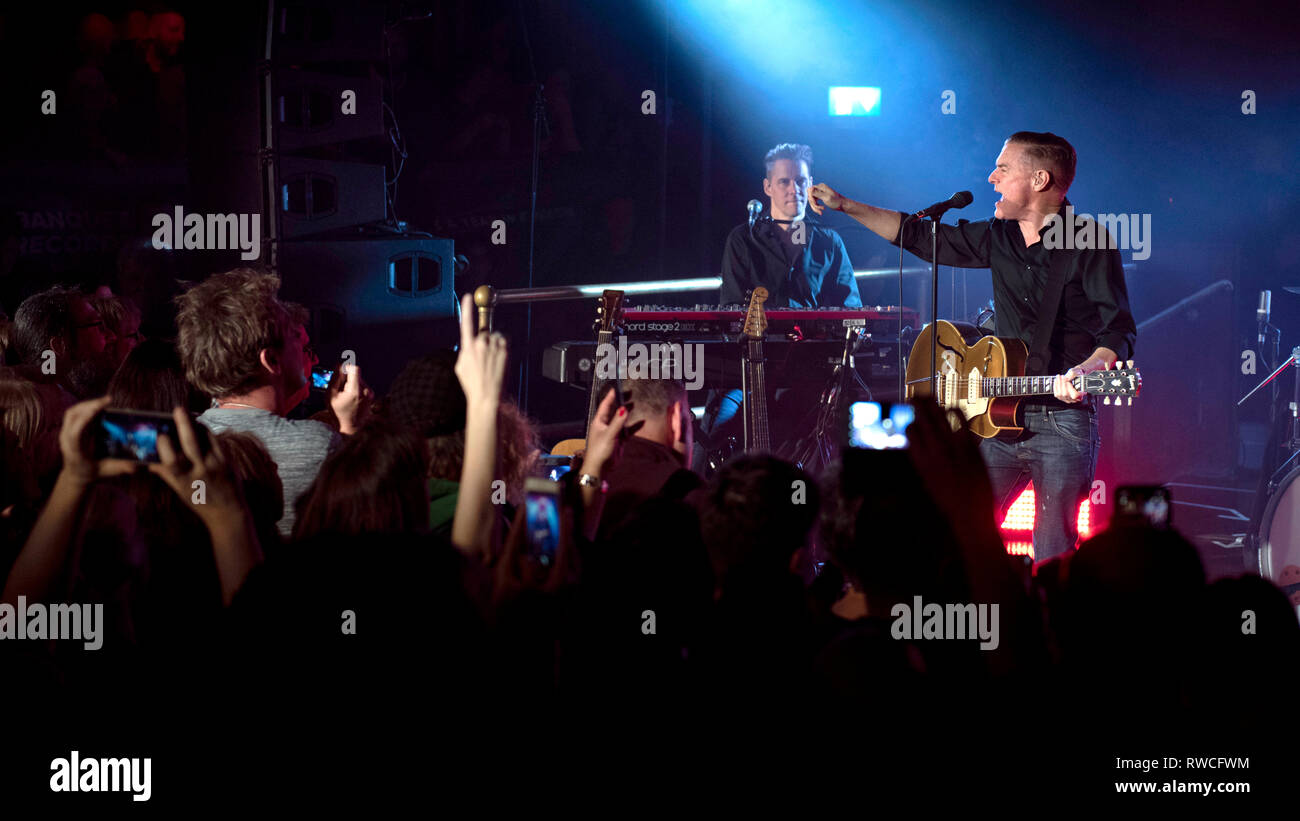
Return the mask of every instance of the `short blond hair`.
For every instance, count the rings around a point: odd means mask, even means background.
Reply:
[[[32,442],[43,429],[44,423],[44,410],[41,398],[35,386],[30,382],[15,378],[0,378],[0,418],[4,427],[14,434],[22,448],[28,451]]]

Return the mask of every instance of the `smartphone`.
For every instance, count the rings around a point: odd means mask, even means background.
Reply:
[[[335,372],[332,370],[320,368],[314,368],[312,371],[312,388],[318,390],[327,390]]]
[[[94,448],[93,452],[96,459],[125,459],[143,462],[160,462],[157,446],[159,436],[170,436],[172,444],[178,446],[179,440],[176,436],[175,422],[171,414],[156,412],[119,409],[104,409],[91,424]]]
[[[848,413],[847,443],[850,447],[865,450],[899,450],[908,448],[908,428],[915,418],[915,409],[909,403],[885,403],[870,401],[851,402]]]
[[[1121,486],[1116,492],[1116,516],[1131,522],[1139,522],[1155,528],[1166,529],[1171,526],[1172,516],[1172,499],[1169,490],[1162,486]]]
[[[571,456],[565,455],[560,456],[549,454],[543,454],[538,458],[538,471],[551,480],[556,481],[571,470]]]
[[[557,481],[530,476],[525,483],[525,520],[528,555],[544,567],[549,567],[554,563],[559,545],[559,535],[560,486]]]

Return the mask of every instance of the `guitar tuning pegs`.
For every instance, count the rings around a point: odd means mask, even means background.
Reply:
[[[1104,399],[1103,404],[1106,405],[1110,405],[1110,396],[1105,396]]]

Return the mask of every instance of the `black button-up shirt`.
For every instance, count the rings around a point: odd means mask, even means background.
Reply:
[[[1041,296],[1050,272],[1051,255],[1065,255],[1068,259],[1067,276],[1049,345],[1048,373],[1062,373],[1086,360],[1098,346],[1114,350],[1119,360],[1132,359],[1136,336],[1136,325],[1130,311],[1121,256],[1118,249],[1046,249],[1041,239],[1027,247],[1017,220],[990,219],[976,222],[960,220],[956,226],[940,225],[937,240],[939,263],[958,267],[991,268],[996,316],[995,335],[1021,339],[1030,347],[1040,311]],[[930,262],[931,237],[929,225],[920,220],[908,220],[895,243]]]
[[[724,305],[743,303],[746,292],[761,285],[770,292],[769,307],[809,307],[826,306],[861,307],[861,301],[851,263],[842,239],[831,229],[805,221],[806,242],[800,248],[781,235],[783,230],[769,219],[762,219],[755,224],[752,239],[748,223],[737,226],[727,238],[722,261],[722,283],[719,302]]]

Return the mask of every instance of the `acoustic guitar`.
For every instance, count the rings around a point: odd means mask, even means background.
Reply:
[[[987,336],[969,345],[957,327],[946,321],[940,320],[925,327],[914,343],[906,372],[906,397],[910,401],[931,395],[931,378],[937,373],[937,391],[941,407],[961,411],[974,433],[984,438],[1016,438],[1023,430],[1019,407],[1023,397],[1053,394],[1054,375],[1030,376],[1024,374],[1028,353],[1026,344],[1018,339]],[[1081,393],[1103,396],[1106,406],[1124,400],[1130,405],[1141,389],[1141,375],[1131,360],[1112,368],[1073,377],[1070,382]],[[928,368],[932,333],[938,327],[936,361]]]
[[[624,292],[620,290],[604,290],[597,308],[597,317],[593,325],[597,338],[597,357],[602,356],[601,352],[612,350],[602,345],[612,345],[622,323]],[[601,378],[601,372],[609,370],[598,367],[598,362],[592,362],[593,376],[589,399],[589,406],[584,438],[563,440],[556,444],[552,450],[552,455],[563,456],[571,456],[584,450],[603,392],[611,380]]]

